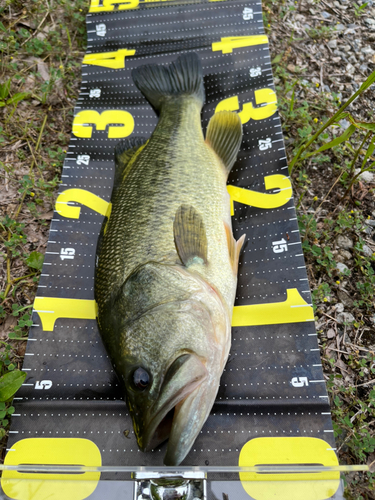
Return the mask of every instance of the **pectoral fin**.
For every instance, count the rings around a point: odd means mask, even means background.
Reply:
[[[234,275],[237,275],[238,269],[239,256],[241,251],[242,246],[244,242],[246,235],[242,235],[237,242],[233,236],[232,231],[228,224],[224,223],[227,240],[230,259]]]
[[[242,140],[242,126],[240,118],[236,113],[229,111],[220,111],[211,118],[207,129],[206,138],[206,142],[216,153],[222,161],[228,172],[229,173],[236,159]]]
[[[194,263],[207,264],[207,238],[204,223],[202,217],[194,207],[189,205],[181,205],[176,213],[173,227],[175,244],[179,256],[183,264],[187,267]]]

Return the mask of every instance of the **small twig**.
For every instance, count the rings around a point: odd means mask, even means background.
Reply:
[[[351,352],[343,351],[339,350],[332,347],[328,346],[328,350],[330,350],[341,353],[347,355],[351,354],[349,353]]]
[[[326,313],[322,312],[324,311],[318,311],[320,312],[324,315],[331,319],[337,323],[339,322],[334,318]]]
[[[352,176],[354,171],[354,167],[359,155],[361,152],[364,145],[372,133],[373,132],[369,131],[365,134],[365,136],[362,142],[355,155],[352,163],[350,167],[350,170],[349,175]]]
[[[4,293],[4,298],[2,302],[2,304],[4,303],[10,290],[12,284],[11,279],[11,257],[9,248],[7,248],[7,258],[6,262],[7,272],[7,276],[6,287]],[[8,242],[11,238],[11,233],[8,229]]]
[[[350,438],[354,433],[354,431],[352,428],[346,437],[337,450],[337,453],[339,453],[341,449],[344,445]]]
[[[316,214],[322,205],[326,200],[334,187],[340,179],[344,171],[341,171],[340,175],[338,177],[324,198],[315,211],[315,215]]]
[[[320,67],[320,86],[321,84],[320,91],[322,94],[323,90],[323,63]]]
[[[45,20],[49,14],[49,9],[47,12],[40,23],[39,24],[36,29],[30,36],[30,37],[23,42],[21,42],[23,43],[19,46],[22,47],[33,38],[35,37]]]
[[[365,386],[372,384],[374,384],[375,383],[375,379],[361,384],[359,384],[354,386],[355,388]]]
[[[38,61],[36,61],[30,66],[21,70],[20,73],[27,72],[33,67],[39,63],[37,62],[41,62],[40,61],[39,59]],[[49,56],[48,54],[47,56],[40,60],[42,60],[43,63]]]

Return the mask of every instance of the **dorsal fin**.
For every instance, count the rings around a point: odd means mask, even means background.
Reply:
[[[227,223],[224,223],[227,240],[228,246],[229,255],[234,275],[237,275],[238,269],[238,265],[240,252],[246,236],[247,235],[243,234],[237,242],[234,237],[231,229]]]
[[[242,140],[242,126],[240,118],[236,113],[229,111],[220,111],[211,118],[207,128],[206,139],[206,143],[213,149],[223,162],[228,172],[229,173],[236,159]]]
[[[187,267],[194,263],[199,263],[203,264],[207,263],[207,238],[203,218],[193,206],[189,205],[181,205],[178,209],[176,213],[173,227],[175,244],[179,256],[183,264]]]

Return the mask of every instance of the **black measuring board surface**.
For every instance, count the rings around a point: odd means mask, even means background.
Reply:
[[[232,347],[212,412],[182,465],[249,465],[254,452],[251,443],[261,442],[264,449],[270,444],[267,464],[275,463],[275,449],[287,449],[295,443],[306,450],[308,463],[337,464],[329,404],[322,369],[310,293],[298,227],[277,105],[267,38],[264,32],[260,1],[175,1],[153,2],[92,0],[87,20],[88,48],[83,62],[81,92],[76,104],[72,136],[66,157],[34,310],[23,369],[28,375],[16,398],[5,463],[42,463],[43,452],[55,452],[55,463],[72,464],[64,446],[82,454],[80,465],[100,465],[161,466],[166,445],[148,453],[139,452],[126,405],[121,399],[116,377],[102,343],[95,319],[94,282],[96,244],[104,217],[108,214],[114,174],[114,147],[121,138],[135,136],[149,137],[157,124],[157,115],[134,84],[130,74],[133,69],[146,63],[169,64],[182,54],[193,50],[202,62],[206,99],[202,114],[203,130],[215,111],[226,109],[239,112],[243,126],[243,140],[241,149],[228,181],[228,189],[232,202],[232,224],[235,238],[247,234],[239,265],[238,286],[232,324]],[[295,455],[290,463],[301,463]]]

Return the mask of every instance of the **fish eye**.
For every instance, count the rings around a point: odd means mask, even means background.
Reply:
[[[133,373],[133,384],[134,388],[140,391],[142,391],[146,389],[149,385],[150,381],[150,377],[148,372],[143,368],[142,367],[138,367]]]

